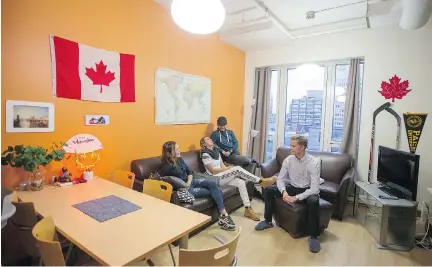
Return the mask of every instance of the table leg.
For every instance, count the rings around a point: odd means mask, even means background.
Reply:
[[[359,202],[359,198],[360,190],[356,184],[354,184],[354,194],[353,205],[352,214],[353,212],[352,216],[355,217],[357,214]]]
[[[71,257],[74,250],[74,245],[71,241],[67,252],[67,254],[65,260],[66,265],[70,264],[70,262],[69,262]]]
[[[188,249],[188,241],[189,237],[190,236],[186,235],[181,238],[180,239],[180,243],[179,247],[182,249]]]
[[[385,205],[382,206],[382,211],[381,226],[380,233],[379,244],[382,246],[386,246],[387,244],[387,239],[388,225],[389,215],[390,209],[389,211],[389,206]]]

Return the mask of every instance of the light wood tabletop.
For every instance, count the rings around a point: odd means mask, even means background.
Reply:
[[[210,221],[210,217],[176,205],[148,196],[144,194],[116,184],[101,178],[96,178],[86,183],[65,187],[56,187],[47,184],[42,191],[24,191],[18,192],[18,196],[22,201],[34,203],[36,211],[43,217],[52,216],[58,231],[75,244],[103,265],[118,266],[131,264],[151,255],[156,249],[188,235],[189,233]],[[99,198],[114,195],[127,200],[141,207],[141,209],[104,222],[99,222],[75,208],[72,205]]]

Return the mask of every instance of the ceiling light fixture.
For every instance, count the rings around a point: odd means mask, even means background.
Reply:
[[[174,21],[181,29],[194,34],[210,34],[215,32],[221,28],[225,20],[226,12],[221,0],[173,0],[171,6],[171,15]]]

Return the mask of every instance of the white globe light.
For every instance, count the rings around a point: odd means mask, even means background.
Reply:
[[[225,20],[225,8],[220,0],[173,0],[171,6],[171,15],[175,23],[184,30],[196,34],[208,34],[213,33],[220,29]]]

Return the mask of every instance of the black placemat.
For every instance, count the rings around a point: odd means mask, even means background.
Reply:
[[[84,202],[72,205],[75,208],[98,221],[103,222],[135,211],[141,209],[141,207],[117,196],[111,195],[109,196]]]

